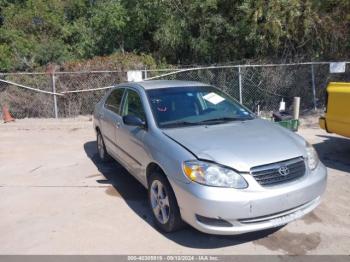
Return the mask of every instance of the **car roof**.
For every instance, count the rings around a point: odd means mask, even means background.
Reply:
[[[135,86],[140,86],[146,90],[154,89],[169,88],[180,87],[199,86],[208,86],[208,84],[203,83],[195,81],[191,81],[173,80],[147,80],[149,81],[135,82],[129,82],[128,85]],[[121,86],[123,85],[122,83]]]

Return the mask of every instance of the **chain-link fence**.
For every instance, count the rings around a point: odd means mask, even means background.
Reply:
[[[255,112],[259,111],[266,112],[278,110],[280,101],[284,100],[289,108],[292,104],[293,97],[297,96],[301,97],[301,109],[305,111],[325,107],[325,89],[329,81],[350,81],[350,69],[348,63],[344,73],[331,74],[329,70],[329,63],[304,63],[302,64],[265,65],[248,65],[205,67],[196,68],[176,69],[143,70],[143,77],[147,79],[191,80],[209,83],[223,90]],[[91,114],[96,103],[108,89],[117,84],[127,80],[127,72],[121,71],[97,71],[93,72],[57,72],[53,74],[41,73],[20,73],[0,74],[0,106],[8,106],[15,118],[36,117],[72,117]]]
[[[126,72],[118,71],[98,71],[96,72],[57,72],[53,74],[41,73],[22,73],[0,74],[0,105],[8,107],[15,118],[36,117],[41,117],[45,118],[54,117],[74,117],[80,115],[88,115],[93,112],[94,106],[109,88],[118,83],[126,82]]]
[[[282,98],[286,103],[287,107],[291,107],[293,102],[293,98],[297,96],[301,98],[301,109],[304,111],[315,109],[322,109],[325,105],[325,93],[327,84],[332,81],[350,81],[350,68],[348,64],[344,73],[330,73],[330,63],[305,63],[301,64],[265,65],[246,65],[214,67],[205,67],[194,69],[185,69],[170,73],[166,73],[154,71],[148,73],[151,79],[188,80],[198,81],[212,84],[216,86],[232,96],[249,108],[255,112],[259,110],[267,112],[278,110]]]
[[[72,73],[59,73],[54,75],[55,86],[56,92],[64,94],[62,97],[57,97],[58,116],[62,117],[73,117],[79,115],[86,115],[92,113],[95,105],[101,98],[109,88],[118,83],[125,82],[126,80],[126,72],[116,71],[107,71],[103,72],[94,72],[86,73],[82,72]]]

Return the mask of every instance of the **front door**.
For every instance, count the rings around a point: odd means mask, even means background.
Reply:
[[[139,178],[144,179],[140,177],[144,168],[143,164],[148,157],[147,151],[145,150],[144,143],[144,138],[147,134],[147,130],[143,128],[139,127],[125,125],[122,121],[120,127],[117,132],[118,141],[118,145],[120,148],[123,160],[123,161],[127,166],[131,173],[132,173]],[[124,116],[129,115],[133,115],[138,117],[142,120],[146,122],[144,107],[140,97],[137,91],[130,89],[126,89],[124,97],[121,115]]]

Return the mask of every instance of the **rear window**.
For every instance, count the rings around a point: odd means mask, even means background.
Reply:
[[[105,108],[106,108],[118,114],[120,114],[120,108],[121,102],[125,88],[119,88],[115,90],[111,92],[111,93],[106,100],[105,104]]]

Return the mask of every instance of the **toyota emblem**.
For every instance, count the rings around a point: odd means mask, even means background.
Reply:
[[[278,170],[278,171],[281,176],[285,176],[289,175],[290,171],[288,167],[286,166],[281,166]]]

